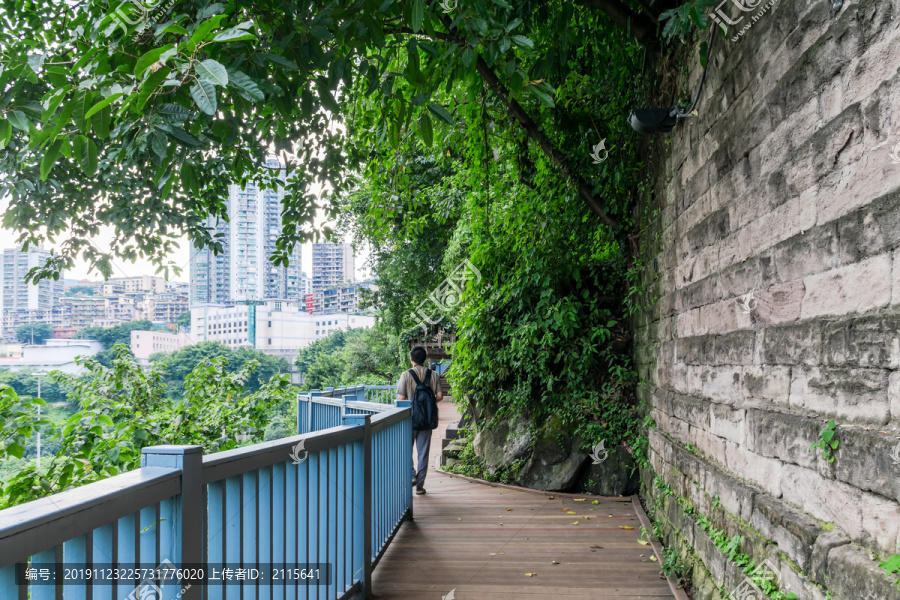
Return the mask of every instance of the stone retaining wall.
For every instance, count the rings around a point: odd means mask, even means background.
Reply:
[[[855,600],[900,599],[900,592],[876,565],[900,549],[900,159],[891,159],[894,146],[900,155],[900,0],[849,2],[832,11],[833,0],[780,0],[735,42],[718,39],[699,106],[700,116],[675,130],[655,188],[660,218],[642,251],[651,257],[644,278],[656,302],[635,321],[636,359],[645,385],[640,392],[658,426],[650,431],[651,469],[643,473],[647,497],[670,544],[695,558],[694,579],[698,599],[725,597],[745,576],[697,524],[699,514],[728,536],[743,535],[742,551],[758,563],[767,559],[779,569],[781,588],[802,598]],[[839,425],[834,463],[808,450],[830,418]]]

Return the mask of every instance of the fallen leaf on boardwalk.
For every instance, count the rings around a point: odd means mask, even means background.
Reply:
[[[592,504],[597,505],[599,505],[599,501],[598,500],[594,500],[593,502],[592,500]]]
[[[648,541],[641,539],[639,539],[638,542],[639,544],[644,545],[648,545],[649,543]]]
[[[657,560],[658,559],[654,556],[652,556],[651,555],[650,560],[656,562]]]
[[[552,500],[556,497],[553,496],[549,496],[549,499]]]
[[[460,517],[458,517],[458,520],[460,521],[463,519]]]
[[[574,498],[573,501],[578,502],[583,502],[587,499],[583,498]]]
[[[538,574],[536,573],[525,573],[525,575],[529,577],[532,577]]]
[[[561,511],[563,512],[567,512],[570,510],[567,508],[562,508]]]
[[[611,514],[607,516],[610,517],[608,518],[612,518],[614,516]]]
[[[497,554],[495,553],[490,553],[491,556],[495,556]]]
[[[510,508],[506,508],[505,510],[507,511],[511,511],[514,509]]]
[[[633,530],[634,528],[630,526],[620,526],[618,527],[624,529],[629,530]]]
[[[556,565],[560,564],[559,562],[554,560],[554,561],[551,562],[552,565]]]
[[[578,525],[581,523],[578,521],[576,521],[571,524],[573,525]]]
[[[500,552],[496,554],[500,555],[504,555],[506,553],[504,552]]]
[[[567,515],[568,514],[572,515],[577,514],[576,511],[567,511]]]

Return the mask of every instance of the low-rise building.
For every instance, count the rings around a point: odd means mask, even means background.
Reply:
[[[327,319],[306,313],[297,301],[270,299],[257,306],[213,304],[196,305],[191,308],[191,336],[196,342],[207,341],[218,342],[233,348],[248,346],[270,355],[282,357],[292,363],[298,350],[305,347],[335,331],[356,328],[372,328],[376,318],[366,315],[339,314]],[[252,316],[255,312],[255,325],[251,326]]]
[[[161,331],[132,331],[130,347],[133,353],[137,359],[145,361],[153,354],[160,352],[170,353],[195,343],[190,334],[180,333],[172,333]]]
[[[75,359],[79,356],[94,356],[103,350],[102,344],[98,340],[50,339],[41,345],[23,345],[21,358],[0,358],[0,366],[12,370],[29,369],[44,372],[59,370],[66,373],[77,374],[84,370],[76,364]]]

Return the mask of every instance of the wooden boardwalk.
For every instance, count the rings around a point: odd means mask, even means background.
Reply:
[[[414,498],[414,521],[403,523],[372,575],[375,598],[413,600],[501,600],[551,598],[556,599],[613,600],[637,598],[674,598],[667,581],[659,576],[660,567],[650,546],[640,544],[640,521],[630,500],[527,491],[484,484],[430,470],[426,482],[427,495]],[[441,404],[442,427],[433,437],[432,466],[439,453],[442,430],[455,414],[446,401]]]

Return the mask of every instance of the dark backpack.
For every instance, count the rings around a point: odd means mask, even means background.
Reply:
[[[438,414],[436,396],[430,385],[431,373],[430,369],[426,369],[424,381],[420,381],[417,376],[414,368],[408,371],[417,385],[411,400],[412,414],[412,429],[417,431],[424,430],[432,430],[438,428]]]

